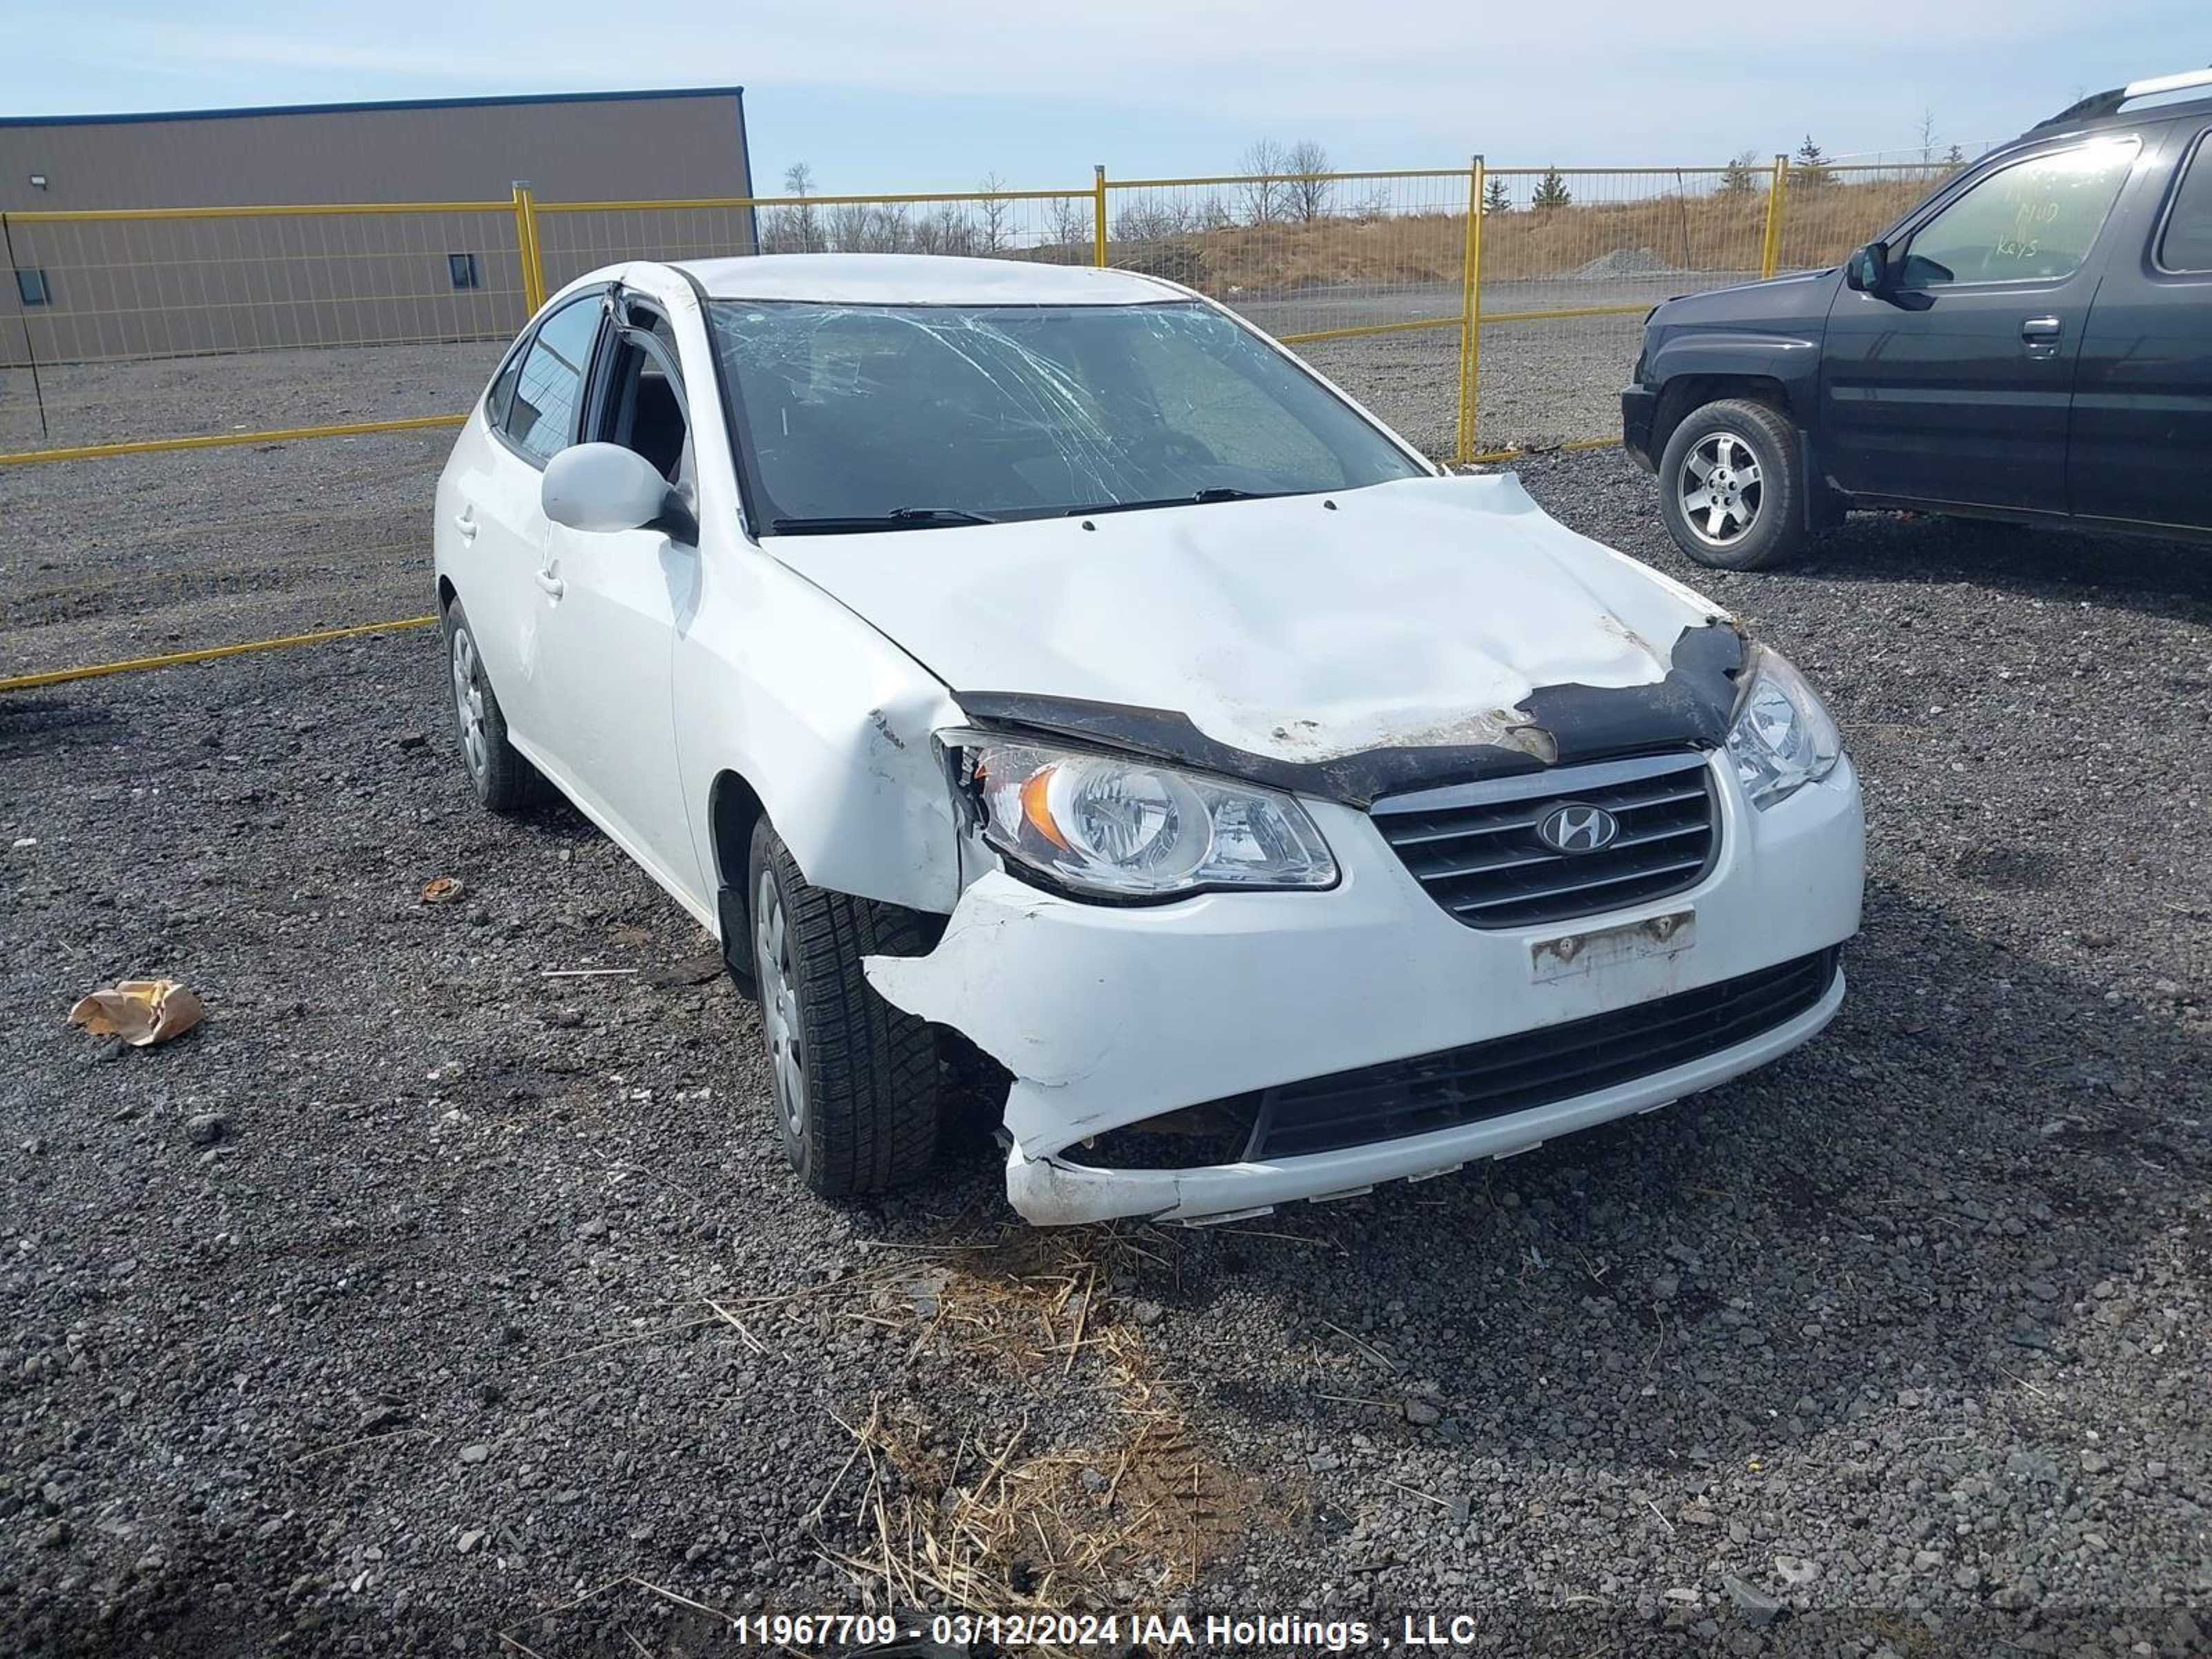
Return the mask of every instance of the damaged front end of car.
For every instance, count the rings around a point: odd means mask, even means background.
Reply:
[[[1136,1216],[1206,1224],[1438,1175],[1711,1087],[1802,1043],[1832,1017],[1844,990],[1837,945],[1857,927],[1862,834],[1856,786],[1824,714],[1781,732],[1803,683],[1722,617],[1686,626],[1642,684],[1535,685],[1491,711],[1340,754],[1287,732],[1271,753],[1219,740],[1182,713],[1066,698],[954,691],[968,724],[935,735],[958,822],[963,896],[929,955],[866,961],[874,989],[899,1007],[957,1032],[1006,1071],[1007,1194],[1018,1213],[1042,1225]],[[1598,810],[1620,833],[1610,862],[1532,848],[1531,829],[1564,804]]]

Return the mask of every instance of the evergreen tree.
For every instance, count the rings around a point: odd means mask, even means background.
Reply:
[[[1792,159],[1792,184],[1805,187],[1820,187],[1833,183],[1834,175],[1823,152],[1808,133]]]
[[[1760,186],[1758,173],[1759,157],[1755,151],[1747,150],[1736,155],[1723,168],[1720,189],[1723,195],[1733,198],[1743,197],[1753,193]]]
[[[1488,181],[1482,204],[1482,211],[1486,216],[1509,213],[1511,210],[1510,198],[1503,178],[1493,176]]]
[[[1547,170],[1532,194],[1531,204],[1532,210],[1545,211],[1570,205],[1572,198],[1561,174],[1555,167]]]

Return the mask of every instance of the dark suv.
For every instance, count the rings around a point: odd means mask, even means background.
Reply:
[[[1775,566],[1853,507],[1905,507],[2021,521],[2060,522],[2212,540],[2212,85],[2209,70],[2143,82],[2086,99],[1966,168],[1841,267],[1669,300],[1648,317],[1633,384],[1621,394],[1626,447],[1660,478],[1662,514],[1677,544],[1701,564],[1739,570]]]

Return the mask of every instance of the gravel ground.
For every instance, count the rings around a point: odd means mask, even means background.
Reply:
[[[432,1653],[714,1651],[705,1607],[847,1610],[927,1537],[1012,1601],[1081,1585],[1109,1605],[1358,1618],[1471,1614],[1474,1651],[2202,1653],[2212,1620],[2212,1439],[2204,1394],[2212,1281],[2207,1117],[2212,981],[2212,564],[2183,550],[1890,517],[1855,520],[1794,573],[1695,581],[1790,652],[1832,696],[1866,778],[1872,884],[1843,1016],[1815,1044],[1724,1090],[1456,1177],[1210,1232],[1009,1231],[992,1153],[971,1142],[928,1191],[846,1208],[805,1198],[779,1165],[750,1014],[699,965],[699,931],[572,811],[506,823],[476,811],[448,748],[436,641],[399,635],[0,699],[0,1648],[28,1654]],[[1681,575],[1644,478],[1613,453],[1533,464],[1522,476],[1560,518]],[[76,995],[129,973],[173,974],[204,991],[209,1019],[170,1048],[117,1054],[62,1022]],[[456,904],[418,899],[438,875],[466,884]]]

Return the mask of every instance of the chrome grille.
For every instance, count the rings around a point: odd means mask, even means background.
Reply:
[[[1370,810],[1376,824],[1411,872],[1442,906],[1471,927],[1503,928],[1561,921],[1595,915],[1684,890],[1701,879],[1719,850],[1719,812],[1705,753],[1679,751],[1449,787],[1378,799]],[[1574,854],[1558,852],[1538,838],[1537,828],[1554,810],[1571,805],[1601,807],[1618,824],[1618,837],[1601,850]]]

